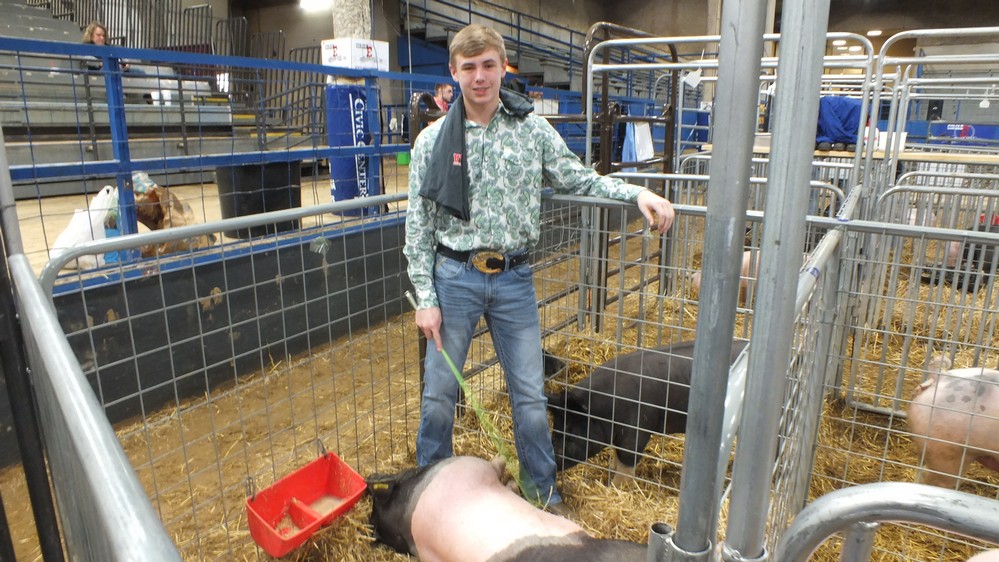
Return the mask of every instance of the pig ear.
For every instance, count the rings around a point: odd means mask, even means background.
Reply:
[[[929,363],[928,368],[931,374],[937,373],[941,373],[950,369],[952,363],[949,357],[944,354],[940,354],[933,357]]]

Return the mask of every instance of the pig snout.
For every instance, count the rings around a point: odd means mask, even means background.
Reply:
[[[577,394],[567,389],[555,394],[547,394],[549,412],[552,414],[552,439],[557,471],[563,471],[573,467],[601,451],[606,445],[608,441],[601,424],[591,424],[591,419],[586,413],[589,409],[589,404],[584,402]]]
[[[908,409],[908,421],[913,441],[921,458],[921,467],[917,480],[946,488],[954,488],[970,464],[976,460],[992,470],[999,470],[999,371],[982,368],[948,369],[950,361],[944,357],[930,362],[931,377],[919,387]]]
[[[967,560],[967,562],[999,562],[999,550],[988,550],[980,553]]]

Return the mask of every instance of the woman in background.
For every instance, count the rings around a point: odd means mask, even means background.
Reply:
[[[105,26],[98,22],[92,20],[85,30],[82,39],[82,43],[87,44],[91,44],[103,46],[106,45],[107,37],[107,31]]]
[[[83,35],[81,42],[84,44],[91,44],[101,46],[107,45],[107,30],[104,25],[96,21],[91,21],[85,29]],[[99,70],[102,66],[101,60],[90,60],[85,63],[88,69]],[[127,63],[121,63],[121,71],[128,72],[130,68]]]

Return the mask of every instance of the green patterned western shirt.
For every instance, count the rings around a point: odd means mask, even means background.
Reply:
[[[484,127],[466,119],[466,156],[469,176],[469,201],[471,221],[465,222],[437,208],[436,204],[419,195],[435,142],[445,119],[439,119],[421,132],[415,143],[410,164],[409,196],[404,253],[408,260],[408,274],[415,289],[419,308],[439,306],[432,281],[437,243],[458,251],[491,250],[508,253],[531,249],[538,242],[540,231],[541,192],[544,186],[551,186],[556,192],[595,196],[633,202],[644,188],[628,184],[618,179],[602,176],[586,166],[570,151],[561,137],[544,118],[531,114],[523,118],[513,117],[501,104],[493,119]]]

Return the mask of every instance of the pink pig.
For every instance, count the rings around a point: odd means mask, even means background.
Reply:
[[[759,264],[759,255],[757,250],[746,250],[743,257],[740,275],[740,282],[739,286],[740,290],[739,300],[744,303],[747,297],[746,293],[749,287],[750,279],[754,279],[758,276]],[[695,295],[699,295],[702,281],[702,270],[697,270],[690,276],[691,285]]]
[[[908,410],[908,423],[923,466],[916,480],[947,488],[955,488],[958,478],[962,476],[972,462],[976,461],[993,470],[999,471],[999,371],[980,367],[956,369],[950,369],[950,359],[938,356],[930,362],[931,377],[920,386]]]

